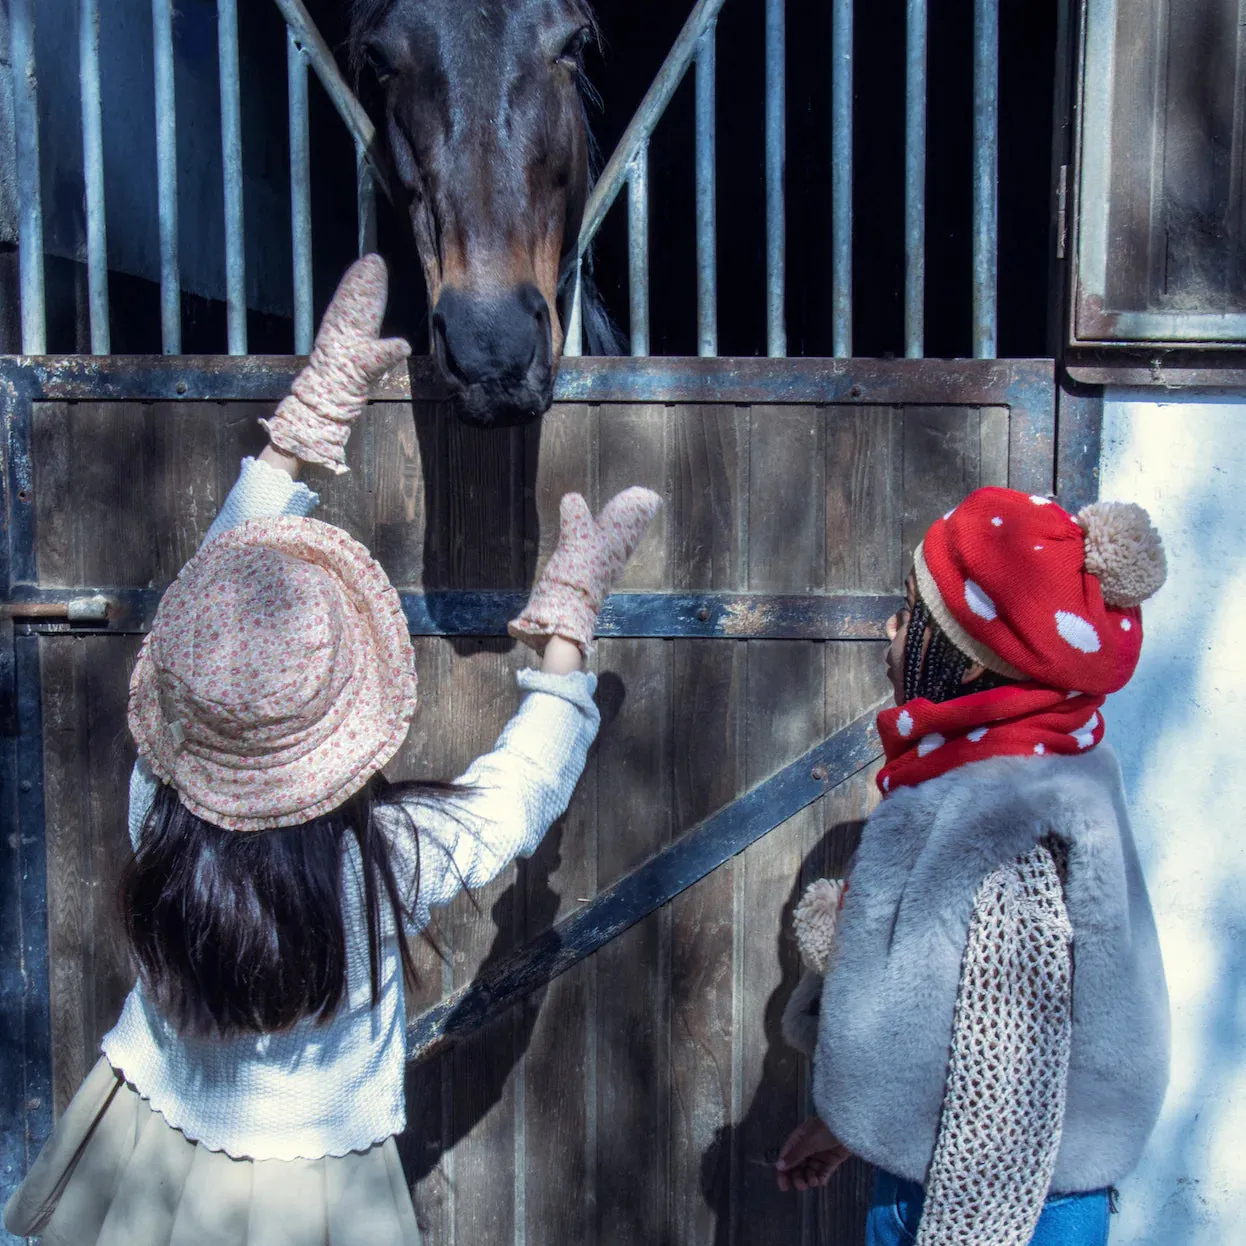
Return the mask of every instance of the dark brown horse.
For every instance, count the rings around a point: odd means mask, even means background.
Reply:
[[[538,416],[548,409],[565,333],[559,308],[590,183],[590,138],[585,113],[584,55],[596,32],[588,0],[354,0],[351,11],[350,51],[357,70],[374,74],[381,89],[385,114],[382,131],[389,161],[397,175],[427,284],[433,350],[443,374],[461,395],[464,417],[481,424],[509,423]],[[585,316],[589,348],[606,349],[604,316],[594,307]]]

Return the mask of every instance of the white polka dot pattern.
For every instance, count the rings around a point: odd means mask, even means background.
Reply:
[[[967,580],[964,589],[964,593],[966,604],[973,613],[984,620],[991,621],[997,617],[997,611],[994,603],[978,584],[971,580]]]
[[[914,720],[908,710],[901,710],[897,720],[897,729],[901,736],[907,737],[911,734],[914,724]]]
[[[1101,647],[1101,641],[1097,631],[1089,621],[1069,611],[1060,610],[1055,613],[1055,623],[1057,632],[1069,645],[1083,653],[1090,654],[1098,652]]]
[[[946,742],[945,737],[938,733],[931,733],[922,738],[918,743],[917,752],[919,757],[924,757],[943,746]]]

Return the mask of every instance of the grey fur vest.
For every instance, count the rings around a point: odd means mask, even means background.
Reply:
[[[923,1183],[933,1156],[946,1080],[956,995],[975,892],[986,874],[1051,834],[1069,846],[1066,904],[1074,932],[1072,1045],[1063,1131],[1051,1188],[1064,1193],[1113,1185],[1135,1166],[1160,1110],[1168,1075],[1169,1027],[1167,995],[1155,924],[1128,821],[1117,760],[1105,744],[1084,755],[993,759],[967,766],[892,794],[869,818],[855,859],[836,937],[835,961],[823,987],[813,1093],[820,1116],[853,1152],[901,1177]]]

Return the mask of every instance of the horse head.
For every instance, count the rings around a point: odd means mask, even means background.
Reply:
[[[353,0],[350,49],[357,66],[371,68],[383,92],[385,141],[424,270],[430,311],[432,348],[441,371],[461,397],[464,417],[478,424],[515,423],[536,417],[548,410],[564,337],[557,304],[560,279],[573,252],[590,181],[590,141],[583,103],[583,53],[596,32],[588,0]]]

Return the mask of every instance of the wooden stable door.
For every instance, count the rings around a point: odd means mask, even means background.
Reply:
[[[438,401],[375,401],[350,444],[350,475],[312,480],[324,500],[318,513],[367,543],[411,602],[421,708],[391,776],[453,777],[492,743],[518,702],[512,675],[531,655],[478,621],[492,594],[523,594],[556,539],[559,496],[581,489],[595,508],[623,486],[643,482],[667,500],[619,587],[658,612],[641,628],[619,623],[594,654],[604,725],[570,809],[533,858],[441,912],[420,953],[412,1016],[473,980],[673,844],[688,830],[886,698],[882,630],[926,524],[980,484],[1050,491],[1056,471],[1050,364],[904,365],[882,365],[858,384],[762,360],[745,376],[717,361],[719,399],[689,402],[687,382],[671,383],[671,401],[630,401],[582,381],[586,401],[560,401],[537,429],[482,432],[461,426]],[[842,872],[877,796],[870,763],[654,912],[479,1028],[410,1065],[402,1153],[429,1244],[859,1243],[872,1173],[854,1160],[819,1195],[780,1195],[771,1166],[785,1135],[810,1109],[809,1066],[780,1039],[779,1016],[799,973],[789,912],[810,878]],[[235,388],[264,402],[194,400],[102,401],[43,378],[10,411],[10,446],[28,449],[27,511],[12,520],[11,543],[31,542],[11,572],[13,596],[45,601],[99,588],[120,602],[107,628],[18,619],[18,682],[26,681],[26,759],[41,749],[42,785],[18,814],[45,844],[48,1042],[54,1109],[60,1112],[91,1065],[132,981],[114,898],[127,851],[126,795],[133,750],[125,725],[127,679],[156,594],[195,550],[247,455],[263,445],[257,422],[289,377]],[[26,1031],[38,1031],[41,983],[28,987]],[[762,401],[768,385],[797,399]]]

